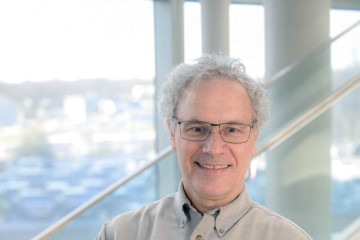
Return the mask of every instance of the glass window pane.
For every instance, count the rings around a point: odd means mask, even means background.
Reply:
[[[230,7],[230,56],[241,59],[245,65],[247,73],[254,78],[262,79],[265,72],[265,53],[264,46],[265,48],[264,40],[264,10],[262,5],[231,4]]]
[[[93,0],[66,0],[62,1],[42,0],[18,0],[12,1],[0,0],[0,183],[0,239],[29,239],[121,177],[135,169],[154,154],[154,141],[155,137],[154,122],[154,45],[153,2],[140,0],[105,1]],[[149,184],[152,189],[155,185],[154,177],[147,181],[137,180],[138,184]],[[144,202],[154,200],[154,194],[148,194]]]
[[[184,4],[184,56],[185,62],[190,62],[195,59],[201,56],[202,50],[201,22],[201,6],[199,2],[186,1]]]

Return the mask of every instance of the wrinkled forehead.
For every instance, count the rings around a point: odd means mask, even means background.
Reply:
[[[231,79],[215,79],[199,81],[187,87],[180,98],[177,107],[175,114],[179,117],[195,120],[201,120],[215,123],[219,122],[238,121],[246,121],[246,123],[252,120],[252,109],[251,102],[244,87],[239,83]]]

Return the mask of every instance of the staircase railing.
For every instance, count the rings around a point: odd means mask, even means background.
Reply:
[[[360,25],[360,20],[359,20],[341,32],[339,34],[320,45],[317,49],[301,58],[300,58],[279,71],[266,80],[266,87],[270,87],[276,82],[284,76],[290,72],[308,59],[312,57],[322,51],[336,41]]]
[[[300,130],[309,123],[327,110],[333,105],[352,91],[360,86],[360,78],[359,76],[345,84],[334,92],[319,104],[315,106],[293,121],[282,130],[278,132],[270,139],[265,141],[258,149],[257,156],[269,150],[273,149]],[[134,178],[160,161],[172,153],[171,147],[168,147],[161,152],[155,157],[140,167],[135,171],[116,182],[62,218],[33,238],[33,240],[43,240],[47,239],[63,228],[68,224],[111,194]],[[360,20],[327,42],[326,42],[313,52],[283,69],[267,81],[267,87],[269,87],[277,81],[297,67],[302,63],[327,47],[329,47],[332,43],[360,25]]]
[[[161,152],[155,157],[141,166],[133,172],[120,179],[114,183],[104,190],[99,193],[95,196],[69,213],[49,227],[42,232],[40,234],[33,238],[33,240],[43,240],[47,239],[54,234],[60,230],[69,223],[97,204],[98,203],[131,180],[163,159],[169,155],[172,151],[171,147],[168,147]]]
[[[257,156],[269,150],[273,149],[300,130],[313,120],[319,116],[344,97],[354,90],[360,87],[360,76],[358,76],[335,91],[327,98],[322,102],[309,110],[304,114],[290,124],[260,147],[256,155]],[[134,178],[160,161],[173,152],[170,146],[161,152],[158,156],[148,162],[132,173],[119,180],[73,211],[68,214],[38,235],[33,238],[33,240],[45,240],[60,230],[65,226],[108,196]]]
[[[360,217],[357,219],[341,232],[333,239],[335,240],[356,240],[360,239]]]

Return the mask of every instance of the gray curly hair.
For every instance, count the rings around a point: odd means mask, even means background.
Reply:
[[[183,63],[174,68],[163,85],[162,88],[161,96],[158,103],[158,109],[160,114],[167,119],[171,119],[175,115],[179,101],[185,89],[196,82],[210,80],[218,77],[232,79],[239,82],[244,87],[247,92],[252,104],[254,124],[256,128],[261,128],[268,118],[268,98],[264,85],[248,76],[245,72],[245,66],[237,59],[230,58],[222,55],[205,55],[195,60],[197,61],[193,64],[189,64]]]

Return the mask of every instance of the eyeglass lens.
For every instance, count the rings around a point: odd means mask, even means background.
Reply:
[[[219,127],[219,131],[222,137],[225,142],[236,143],[242,143],[248,141],[250,134],[251,130],[251,126],[243,124],[239,124],[235,123],[233,124],[229,123],[225,123],[218,125],[208,123],[200,122],[180,122],[180,132],[182,137],[187,140],[194,141],[201,141],[206,140],[210,133],[211,133],[212,127]]]

